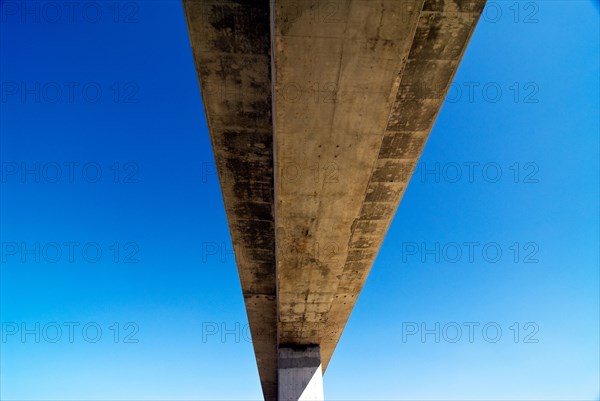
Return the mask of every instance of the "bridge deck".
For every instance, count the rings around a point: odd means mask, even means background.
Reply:
[[[277,399],[277,351],[279,344],[320,344],[323,369],[327,366],[383,240],[484,6],[485,0],[341,0],[329,2],[314,0],[276,0],[271,7],[269,0],[239,1],[183,1],[220,181],[265,399]]]

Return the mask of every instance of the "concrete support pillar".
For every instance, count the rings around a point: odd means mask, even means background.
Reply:
[[[288,345],[279,347],[278,376],[278,401],[298,401],[303,400],[320,401],[324,400],[321,359],[320,354],[320,347],[317,345]]]

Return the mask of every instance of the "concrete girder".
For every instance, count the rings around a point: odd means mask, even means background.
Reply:
[[[277,400],[280,345],[318,345],[322,370],[326,369],[394,215],[485,4],[485,0],[340,0],[328,2],[316,0],[183,0],[186,18],[247,312],[265,400]]]

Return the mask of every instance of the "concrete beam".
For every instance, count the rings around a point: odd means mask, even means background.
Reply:
[[[416,165],[485,4],[485,0],[250,0],[183,0],[186,17],[239,274],[265,400],[277,400],[283,349],[291,345],[319,346],[321,370],[326,369]]]
[[[386,118],[371,126],[379,134],[376,156],[370,153],[367,183],[361,190],[350,195],[347,200],[357,206],[351,226],[347,252],[343,254],[344,261],[335,286],[335,294],[326,318],[328,340],[322,346],[323,367],[325,371],[389,227],[433,126],[486,1],[456,0],[426,0],[412,25],[414,30],[408,54],[402,57],[402,64],[390,88],[391,103],[386,103]],[[375,112],[368,107],[364,107],[363,114]],[[404,12],[410,19],[412,14]]]
[[[279,329],[279,343],[316,344],[332,343],[330,348],[322,348],[323,364],[327,365],[345,322],[339,317],[354,306],[359,290],[339,292],[339,285],[352,273],[345,271],[347,261],[368,268],[376,252],[367,253],[362,250],[367,244],[377,248],[384,235],[384,224],[366,227],[358,221],[374,164],[377,159],[390,110],[395,98],[422,7],[422,1],[409,3],[393,0],[336,2],[335,19],[322,19],[320,7],[324,3],[285,1],[276,2],[274,9],[274,106],[275,148],[278,159],[275,172],[276,225]],[[332,310],[339,297],[343,299],[344,311]],[[289,166],[295,166],[300,173],[299,179],[290,175]],[[358,231],[366,233],[364,238],[351,238]],[[301,96],[294,97],[291,88],[297,88]],[[296,15],[292,24],[289,15]],[[359,273],[366,275],[364,267]],[[388,212],[391,216],[395,205]]]
[[[271,105],[271,61],[270,16],[269,1],[238,1],[184,0],[183,3],[214,155],[251,331],[255,353],[265,399],[274,400],[277,395],[277,332],[273,195],[274,190]]]
[[[281,0],[272,5],[274,130],[275,174],[275,202],[279,343],[320,344],[323,368],[327,366],[383,240],[437,115],[483,6],[483,1],[441,0],[437,1],[357,0],[329,3],[309,1]],[[326,8],[326,4],[334,4],[335,8]]]

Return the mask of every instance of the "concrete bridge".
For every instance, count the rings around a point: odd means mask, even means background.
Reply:
[[[485,4],[485,0],[183,0],[185,13],[238,269],[265,400],[323,399],[322,377],[366,279],[423,148]]]

